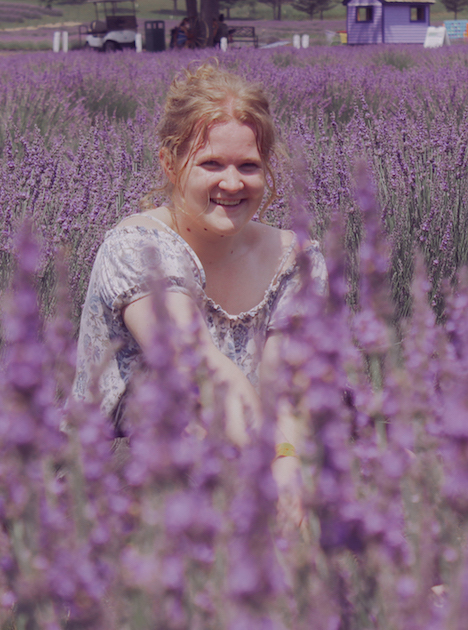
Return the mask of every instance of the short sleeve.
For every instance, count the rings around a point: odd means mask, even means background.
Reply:
[[[299,314],[298,307],[294,302],[294,299],[301,287],[301,280],[297,263],[282,279],[276,300],[273,304],[267,329],[267,334],[270,335],[283,330],[285,326],[292,316]],[[328,276],[324,258],[320,251],[318,242],[314,241],[304,251],[305,255],[309,258],[310,266],[310,275],[312,286],[318,295],[325,295],[327,291],[328,281]]]
[[[155,278],[163,280],[168,290],[174,290],[192,295],[201,281],[197,268],[189,254],[171,235],[159,230],[152,230],[139,226],[129,226],[115,229],[107,233],[106,237],[98,252],[94,267],[97,293],[114,315],[118,315],[124,306],[150,293],[152,284]]]

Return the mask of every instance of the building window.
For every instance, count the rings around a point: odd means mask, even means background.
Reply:
[[[413,22],[425,22],[425,7],[423,6],[411,6],[410,9],[410,21]]]
[[[357,7],[356,17],[356,21],[361,23],[366,22],[372,22],[373,20],[373,7],[367,7],[363,6],[365,7]]]

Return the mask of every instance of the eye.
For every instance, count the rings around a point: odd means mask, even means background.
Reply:
[[[211,170],[215,170],[221,168],[221,166],[219,162],[215,160],[205,160],[200,163],[200,166],[206,169]]]
[[[245,172],[250,173],[256,172],[261,169],[261,165],[259,163],[253,162],[246,162],[241,165],[241,170]]]

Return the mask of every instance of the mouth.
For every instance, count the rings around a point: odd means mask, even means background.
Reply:
[[[211,199],[211,202],[217,205],[219,205],[227,207],[234,207],[240,205],[241,202],[242,204],[243,199]]]

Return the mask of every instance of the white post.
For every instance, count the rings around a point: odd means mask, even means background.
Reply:
[[[58,53],[60,50],[60,40],[61,34],[59,31],[55,31],[53,35],[53,52]]]
[[[141,53],[143,49],[142,42],[142,35],[141,33],[137,33],[135,37],[135,43],[136,51],[137,53]]]
[[[226,37],[222,37],[220,40],[220,49],[224,52],[226,52],[228,48],[228,40]]]
[[[62,48],[64,53],[68,52],[68,33],[69,32],[65,31],[63,32],[62,33]]]
[[[300,36],[299,34],[294,34],[293,37],[293,47],[299,49],[300,49],[301,45]]]
[[[308,34],[303,34],[301,40],[302,48],[308,48],[309,46],[310,38]]]

